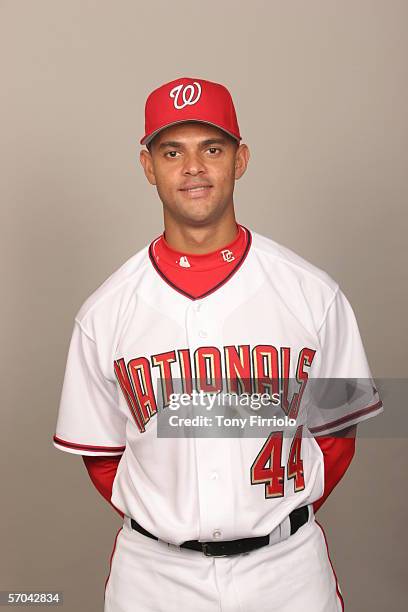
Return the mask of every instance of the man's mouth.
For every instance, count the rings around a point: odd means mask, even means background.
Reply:
[[[197,193],[206,191],[207,190],[213,187],[211,186],[213,185],[198,185],[194,186],[182,188],[179,190],[182,191],[190,193],[197,192]]]

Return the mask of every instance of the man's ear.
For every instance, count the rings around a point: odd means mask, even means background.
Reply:
[[[239,179],[245,173],[250,157],[250,152],[248,146],[245,144],[240,144],[236,152],[235,157],[235,180]]]
[[[151,154],[148,150],[142,149],[140,152],[140,162],[143,167],[145,175],[151,185],[156,185],[155,173],[154,172],[153,162]]]

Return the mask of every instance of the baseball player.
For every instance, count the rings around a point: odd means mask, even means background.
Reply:
[[[232,98],[225,86],[198,78],[179,78],[156,89],[147,98],[140,160],[149,183],[155,186],[163,206],[164,232],[125,262],[86,300],[76,314],[68,356],[54,441],[56,448],[82,456],[94,484],[124,519],[114,542],[104,593],[104,612],[164,611],[227,612],[331,612],[344,610],[342,594],[330,560],[324,533],[314,514],[344,474],[354,454],[356,424],[383,411],[371,374],[353,311],[339,285],[327,274],[284,246],[236,222],[233,197],[235,183],[246,171],[250,150],[242,141]],[[331,402],[331,380],[370,381],[357,393],[346,393]],[[238,410],[227,402],[265,398],[266,402],[258,414],[252,405],[239,407],[241,419],[226,418]],[[227,429],[242,423],[240,433],[229,435]],[[211,412],[209,401],[224,400]],[[194,431],[194,419],[207,419]],[[312,383],[324,381],[311,395]],[[261,420],[267,427],[255,429]]]

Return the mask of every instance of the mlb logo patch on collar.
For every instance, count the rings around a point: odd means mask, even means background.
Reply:
[[[188,268],[192,266],[191,265],[187,257],[188,256],[183,256],[177,261],[176,259],[176,263],[180,264],[178,265],[184,268]]]
[[[233,262],[236,258],[232,250],[228,249],[221,249],[217,254],[213,254],[214,263],[221,260],[223,262],[229,263]],[[183,255],[178,259],[176,259],[176,263],[183,268],[191,268],[194,264],[194,260],[191,264],[187,255]],[[208,259],[206,263],[210,263],[210,256]]]

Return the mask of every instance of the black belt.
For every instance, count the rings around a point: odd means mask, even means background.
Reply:
[[[229,541],[199,542],[198,540],[188,541],[181,544],[179,548],[185,548],[202,552],[207,556],[226,556],[248,552],[260,548],[269,544],[269,534],[264,536],[246,538]],[[307,505],[294,509],[289,515],[290,523],[290,535],[292,535],[309,520],[309,510]],[[132,518],[131,523],[132,528],[142,534],[155,540],[160,539],[155,536],[146,530]]]

